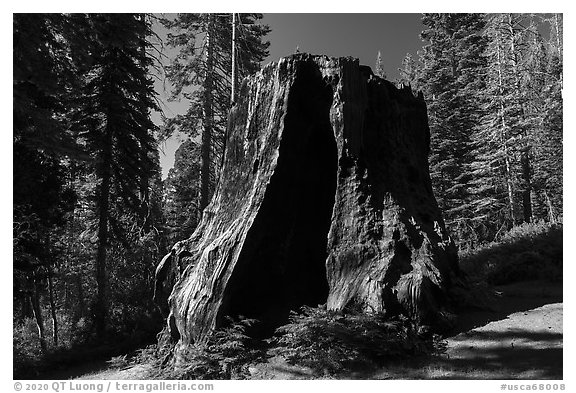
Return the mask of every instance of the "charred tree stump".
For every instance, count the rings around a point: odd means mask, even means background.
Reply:
[[[426,107],[422,96],[414,97],[410,88],[397,89],[393,84],[373,75],[370,69],[359,65],[356,59],[297,54],[266,66],[260,73],[244,80],[229,119],[227,147],[219,184],[198,228],[190,238],[178,243],[157,268],[156,300],[168,319],[167,328],[181,346],[204,342],[210,332],[224,323],[226,316],[242,316],[261,320],[266,334],[286,320],[289,310],[296,310],[303,305],[327,304],[330,309],[341,310],[349,306],[359,307],[367,312],[403,313],[423,324],[434,326],[441,324],[453,277],[458,274],[457,251],[446,231],[443,219],[432,191],[428,165],[429,135]]]

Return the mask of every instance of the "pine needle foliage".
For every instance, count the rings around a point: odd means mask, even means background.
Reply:
[[[427,104],[431,136],[430,171],[435,194],[451,233],[461,250],[476,248],[487,241],[493,241],[516,225],[543,220],[552,223],[561,221],[563,212],[562,186],[562,154],[563,24],[562,14],[435,14],[423,14],[422,50],[418,51],[418,62],[409,53],[403,61],[399,84],[408,84],[422,92]]]
[[[263,14],[238,14],[237,33],[235,51],[232,51],[232,14],[211,14],[181,13],[172,18],[167,18],[160,20],[169,31],[167,43],[171,47],[179,51],[166,68],[166,75],[172,86],[172,99],[184,98],[189,104],[187,112],[166,120],[161,134],[164,139],[179,133],[186,135],[191,139],[200,139],[201,172],[200,187],[200,211],[205,208],[215,189],[223,153],[225,148],[227,117],[232,104],[230,99],[232,90],[231,73],[232,54],[234,52],[239,81],[260,69],[260,64],[268,55],[269,42],[263,40],[270,30],[266,25],[259,24]]]

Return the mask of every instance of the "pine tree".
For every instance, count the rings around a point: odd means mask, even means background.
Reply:
[[[66,216],[72,208],[76,193],[66,185],[67,160],[71,157],[78,159],[81,155],[81,148],[76,142],[73,135],[67,127],[66,117],[70,91],[78,80],[73,73],[73,65],[70,61],[71,48],[68,41],[73,37],[70,17],[58,14],[14,14],[13,27],[14,53],[13,86],[13,181],[14,296],[21,302],[23,312],[31,304],[39,335],[40,345],[43,351],[47,349],[42,308],[43,287],[48,282],[54,344],[58,344],[58,329],[53,287],[54,266],[57,262],[58,252],[52,245],[53,235],[65,225]]]
[[[538,168],[536,181],[539,185],[547,210],[546,218],[554,223],[561,218],[563,211],[563,203],[562,199],[563,187],[563,95],[563,19],[562,14],[555,14],[544,20],[550,27],[549,41],[545,45],[547,54],[546,59],[546,85],[542,92],[544,99],[543,118],[540,137],[537,144],[538,148],[536,161]]]
[[[517,14],[493,14],[488,19],[486,33],[489,43],[486,52],[488,62],[487,85],[481,96],[485,106],[485,114],[482,121],[484,129],[477,136],[477,142],[483,145],[477,157],[476,164],[478,168],[483,168],[476,180],[479,195],[489,186],[491,198],[489,203],[480,198],[476,201],[478,216],[501,227],[491,229],[492,234],[497,233],[503,228],[508,228],[522,221],[530,221],[532,215],[531,186],[531,131],[529,111],[530,97],[522,78],[528,74],[526,62],[526,31],[523,27],[526,16]]]
[[[174,20],[163,20],[164,25],[170,29],[168,43],[173,47],[179,48],[179,52],[167,69],[167,76],[174,86],[173,97],[185,96],[190,102],[190,106],[186,114],[167,120],[164,137],[179,131],[194,139],[198,137],[198,130],[201,130],[200,145],[201,163],[200,211],[204,209],[208,203],[214,189],[224,146],[227,117],[230,106],[231,89],[232,21],[232,14],[178,14]],[[269,43],[261,41],[269,31],[269,27],[256,23],[262,18],[262,14],[237,14],[236,46],[235,50],[237,74],[240,79],[259,69],[260,63],[268,54],[267,49]]]
[[[548,93],[554,85],[547,64],[547,53],[556,52],[548,50],[539,31],[542,24],[540,16],[521,14],[494,14],[489,17],[485,36],[490,40],[485,54],[489,60],[486,88],[477,96],[484,104],[485,113],[482,119],[482,128],[475,138],[478,149],[475,164],[476,171],[474,192],[476,196],[475,209],[485,229],[485,237],[491,240],[504,228],[508,228],[522,221],[529,222],[535,219],[553,219],[550,211],[554,210],[545,184],[549,178],[555,184],[550,190],[562,189],[561,182],[553,175],[558,173],[561,180],[561,166],[547,161],[546,157],[556,156],[555,160],[561,162],[561,139],[562,127],[553,127],[554,122],[546,119],[549,113],[546,107]]]
[[[14,52],[13,90],[14,130],[14,143],[23,143],[31,148],[53,156],[68,155],[78,159],[81,155],[81,148],[76,141],[76,137],[66,125],[67,106],[70,102],[70,91],[78,87],[80,79],[71,58],[78,55],[74,42],[78,40],[79,22],[76,17],[57,14],[14,14],[13,38]]]
[[[375,65],[375,69],[374,73],[375,75],[380,77],[386,79],[386,74],[384,70],[382,59],[382,56],[380,51],[378,51],[377,57]]]
[[[27,318],[35,318],[41,350],[48,352],[60,344],[71,345],[90,338],[90,321],[96,322],[100,336],[107,324],[118,333],[133,331],[137,322],[155,329],[148,316],[154,309],[151,299],[155,264],[164,252],[159,158],[148,113],[155,107],[149,69],[151,62],[146,36],[150,27],[143,15],[51,14],[16,14],[14,20],[14,293],[15,334]],[[89,304],[97,304],[89,313]],[[106,313],[109,304],[114,313]],[[99,277],[93,274],[96,264]],[[51,327],[52,343],[48,340]],[[106,175],[109,183],[102,182]]]
[[[182,239],[188,238],[193,232],[199,221],[201,212],[199,206],[199,202],[200,188],[199,190],[201,164],[198,144],[191,140],[188,140],[181,144],[175,154],[175,158],[174,167],[170,170],[167,178],[164,182],[164,187],[163,208],[165,212],[167,224],[167,236],[169,244],[173,244]]]
[[[430,161],[432,181],[440,204],[445,213],[447,222],[457,236],[461,238],[470,230],[471,221],[474,217],[471,191],[473,151],[474,147],[473,138],[481,113],[481,108],[474,96],[476,92],[483,88],[483,74],[486,62],[482,54],[486,43],[481,34],[484,27],[484,19],[482,14],[424,14],[422,22],[428,28],[420,34],[425,44],[420,55],[421,70],[419,74],[418,85],[427,101],[431,134],[431,150]]]
[[[428,104],[432,148],[430,160],[432,179],[440,205],[444,209],[448,223],[463,245],[492,240],[512,226],[537,219],[554,220],[561,215],[562,205],[562,40],[562,17],[556,14],[544,19],[542,15],[514,14],[425,14],[422,20],[427,29],[421,34],[425,44],[420,55],[420,68],[408,55],[404,60],[400,83],[414,85],[414,74]],[[551,30],[548,41],[544,41],[540,32],[544,22]]]
[[[529,32],[524,25],[527,23],[527,17],[523,15],[511,14],[506,14],[506,27],[510,45],[509,52],[509,60],[513,78],[513,93],[514,101],[513,105],[517,106],[517,131],[514,133],[517,140],[517,160],[519,163],[517,172],[515,175],[518,180],[518,188],[520,196],[520,203],[522,214],[518,214],[524,222],[531,222],[532,218],[531,181],[531,152],[532,144],[531,139],[532,135],[530,113],[529,115],[530,99],[529,89],[522,85],[522,76],[530,75],[530,71],[526,62],[528,45],[527,44]]]
[[[538,29],[542,19],[535,15],[529,17],[528,27],[525,31],[524,38],[525,52],[522,60],[524,71],[520,77],[520,87],[525,98],[524,115],[526,120],[527,132],[524,137],[525,145],[521,152],[521,175],[523,215],[525,221],[545,219],[547,210],[543,190],[543,186],[541,173],[543,169],[541,157],[543,152],[541,147],[547,143],[544,138],[546,126],[544,121],[545,115],[545,97],[542,93],[547,90],[548,80],[546,66],[547,55],[544,40]]]
[[[418,91],[419,87],[418,83],[420,70],[420,65],[413,57],[410,53],[407,53],[402,61],[402,66],[399,70],[400,74],[400,78],[396,82],[397,86],[410,86],[413,91]]]
[[[108,320],[109,296],[109,284],[107,254],[111,237],[121,237],[121,212],[128,211],[139,212],[142,207],[141,195],[142,179],[147,177],[154,167],[154,163],[149,153],[156,150],[156,143],[153,134],[155,127],[148,115],[149,110],[156,108],[153,86],[146,69],[152,61],[141,48],[148,46],[146,38],[150,33],[150,25],[141,15],[127,14],[91,14],[89,20],[92,36],[92,62],[89,66],[82,94],[83,103],[75,114],[75,127],[85,133],[87,145],[95,160],[95,172],[98,183],[96,190],[96,207],[98,214],[96,269],[97,294],[94,312],[96,331],[99,337],[103,336]]]

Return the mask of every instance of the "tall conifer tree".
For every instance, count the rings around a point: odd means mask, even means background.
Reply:
[[[153,153],[157,147],[153,133],[156,127],[149,118],[149,110],[156,109],[153,86],[147,68],[153,62],[142,49],[148,46],[146,39],[150,32],[150,25],[142,15],[128,14],[90,14],[89,19],[92,41],[92,62],[89,66],[82,96],[83,104],[79,107],[75,117],[75,126],[86,134],[87,145],[95,160],[95,171],[98,183],[96,190],[96,205],[98,216],[96,268],[97,294],[94,310],[96,331],[102,338],[108,321],[109,291],[107,252],[112,236],[121,232],[121,213],[128,211],[138,213],[142,208],[142,178],[148,178],[155,166]]]
[[[180,145],[175,154],[174,168],[170,169],[167,179],[164,182],[164,199],[163,204],[166,217],[168,234],[167,235],[169,244],[173,244],[180,240],[187,238],[192,234],[199,221],[201,211],[199,208],[201,157],[198,144],[189,139]]]
[[[440,205],[445,212],[448,224],[454,232],[462,237],[470,228],[470,222],[473,218],[470,189],[474,145],[472,141],[481,113],[480,105],[473,94],[483,88],[485,60],[482,55],[486,44],[482,34],[485,23],[482,14],[424,14],[422,21],[426,28],[421,35],[425,44],[421,53],[420,60],[422,67],[420,71],[418,83],[424,94],[428,107],[431,135],[431,151],[430,160],[432,181],[437,193]]]
[[[164,25],[169,29],[168,44],[180,50],[167,69],[167,75],[173,86],[173,97],[184,97],[189,100],[190,106],[187,112],[167,121],[164,136],[166,137],[178,131],[183,133],[194,139],[200,134],[201,173],[200,200],[199,208],[201,212],[206,206],[214,190],[225,141],[225,131],[231,96],[232,14],[178,14],[175,18],[163,20]],[[262,14],[237,14],[236,31],[235,65],[239,81],[244,77],[258,70],[261,62],[267,55],[268,42],[262,40],[269,31],[269,27],[256,23],[262,18]]]
[[[522,27],[526,16],[518,14],[494,14],[489,16],[486,32],[489,42],[486,52],[488,63],[486,88],[478,94],[485,106],[482,129],[475,139],[481,146],[475,165],[479,175],[476,180],[478,194],[490,187],[490,204],[479,197],[476,201],[476,206],[479,216],[486,218],[485,222],[499,223],[501,228],[491,228],[494,232],[503,228],[510,227],[522,221],[531,221],[530,153],[531,147],[530,138],[531,132],[529,116],[529,98],[521,78],[528,73],[525,61],[526,46],[525,31]]]

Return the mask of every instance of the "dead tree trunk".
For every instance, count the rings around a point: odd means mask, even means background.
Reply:
[[[33,289],[31,299],[32,303],[32,307],[37,327],[40,345],[42,352],[45,353],[47,352],[47,344],[45,334],[45,330],[44,321],[42,313],[41,300],[40,290],[41,282],[38,272],[34,272],[32,277],[32,281]]]
[[[198,228],[190,238],[177,244],[157,268],[156,299],[168,318],[168,329],[181,347],[204,341],[209,333],[224,323],[226,316],[242,316],[259,319],[269,330],[286,320],[289,311],[307,305],[327,304],[330,309],[341,310],[348,306],[360,307],[367,312],[403,313],[422,323],[437,326],[442,323],[453,276],[458,273],[457,250],[448,235],[432,190],[427,160],[430,140],[425,102],[421,96],[415,98],[409,88],[399,90],[391,83],[373,75],[369,68],[360,66],[355,59],[297,54],[268,65],[257,75],[244,80],[230,115],[226,153],[219,184]]]
[[[522,194],[523,218],[525,223],[529,223],[532,222],[532,199],[531,197],[532,193],[531,176],[530,153],[530,147],[526,145],[521,152],[522,180]]]

